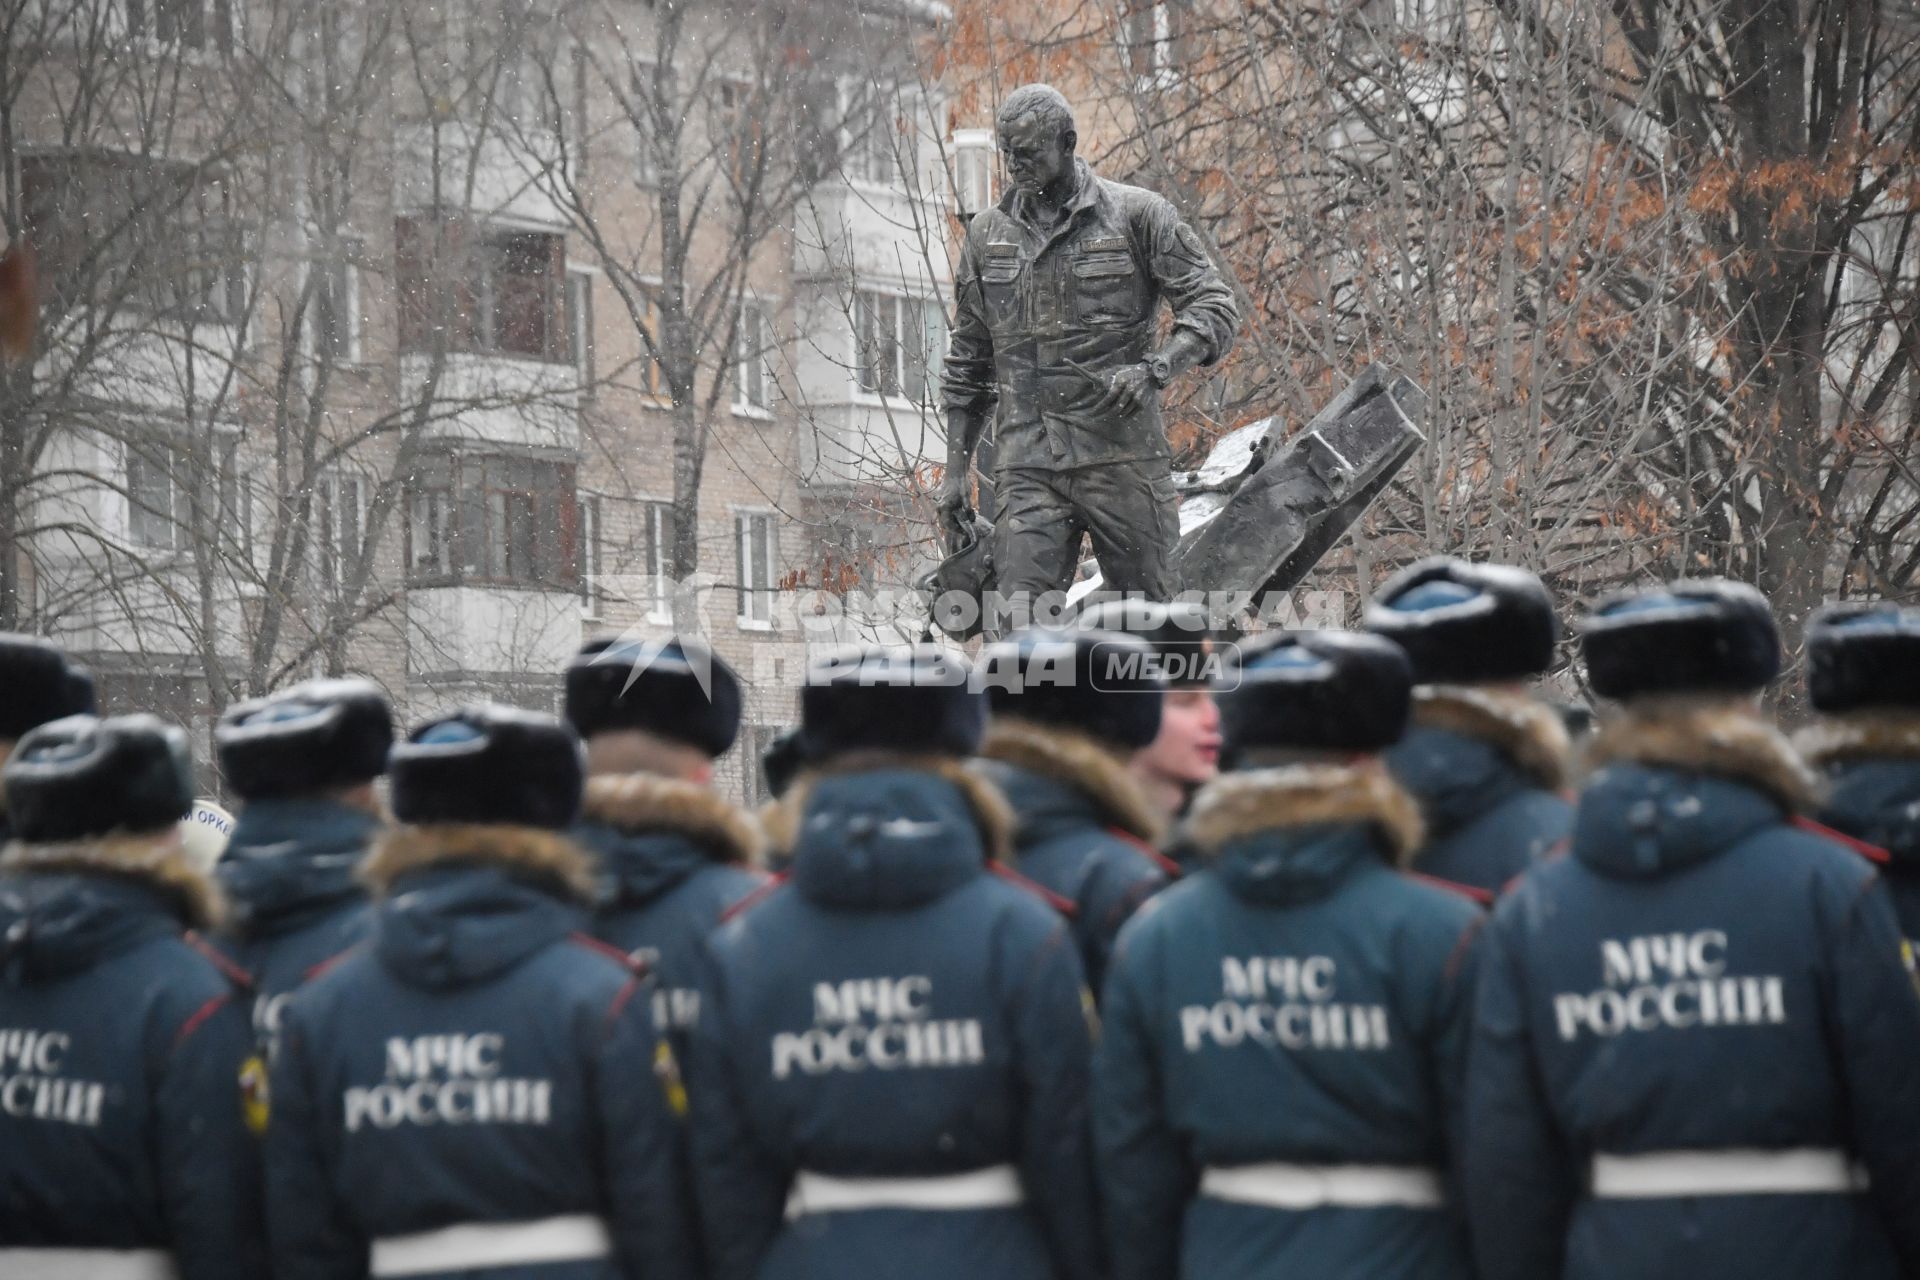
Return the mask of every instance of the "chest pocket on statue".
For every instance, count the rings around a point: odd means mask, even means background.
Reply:
[[[980,270],[980,283],[985,300],[989,324],[996,327],[1017,321],[1021,315],[1020,292],[1023,286],[1023,264],[1016,245],[988,245],[987,255]]]
[[[1112,238],[1090,241],[1072,263],[1074,314],[1076,320],[1089,324],[1130,324],[1140,319],[1142,283],[1133,258],[1122,239]]]

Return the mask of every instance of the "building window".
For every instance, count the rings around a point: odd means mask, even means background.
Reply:
[[[764,628],[773,626],[773,611],[778,561],[777,530],[771,513],[741,513],[736,515],[736,556],[739,587],[737,617],[741,626],[751,628]]]
[[[361,357],[361,337],[363,318],[361,310],[358,269],[346,256],[315,264],[312,294],[312,328],[315,353],[319,358],[333,362],[357,362]]]
[[[602,546],[601,501],[599,496],[582,493],[578,499],[579,538],[582,586],[583,616],[591,619],[601,617],[604,602]]]
[[[1186,0],[1123,0],[1122,45],[1128,68],[1138,85],[1145,87],[1165,87],[1178,77],[1185,65],[1188,15]]]
[[[443,337],[448,351],[530,357],[558,362],[570,359],[568,335],[564,327],[564,237],[555,233],[489,230],[456,218],[438,220],[406,217],[396,220],[396,285],[400,298],[400,339],[403,352],[430,352],[437,337]]]
[[[996,186],[997,150],[992,131],[988,129],[967,129],[954,132],[952,143],[956,208],[960,215],[968,219],[994,204]]]
[[[86,306],[195,323],[239,324],[248,303],[247,236],[234,211],[227,185],[219,176],[187,163],[163,161],[111,151],[86,149],[27,155],[18,162],[22,219],[36,246],[47,298],[57,306]]]
[[[841,156],[846,176],[851,180],[891,188],[903,186],[917,152],[916,111],[919,101],[918,94],[889,83],[849,82],[842,92],[843,110]]]
[[[364,544],[367,487],[362,476],[335,473],[323,476],[315,486],[312,508],[313,533],[312,538],[319,581],[328,591],[337,591],[348,582],[355,562]]]
[[[766,310],[759,303],[747,302],[742,305],[737,333],[734,408],[750,412],[764,412],[770,409],[773,378],[772,362],[773,348],[772,330]]]
[[[567,274],[567,314],[570,355],[578,376],[581,395],[592,397],[596,377],[592,274],[574,269]]]
[[[129,446],[126,453],[127,497],[129,508],[129,539],[134,545],[154,550],[171,551],[184,549],[191,524],[190,487],[191,463],[186,449],[163,442],[152,442],[138,446]]]
[[[128,36],[167,46],[189,49],[216,49],[230,53],[234,42],[235,7],[230,0],[124,0],[124,13]]]
[[[672,590],[674,582],[672,571],[673,507],[669,502],[647,501],[642,504],[643,539],[647,580],[647,598],[645,603],[649,620],[657,622],[670,621],[672,612]]]
[[[947,337],[945,308],[937,301],[860,290],[855,296],[855,320],[857,355],[856,381],[861,391],[875,395],[900,396],[924,404],[938,383]]]
[[[227,553],[238,562],[251,566],[254,562],[254,546],[251,529],[252,503],[250,482],[242,472],[239,456],[239,439],[236,435],[219,442],[219,537],[225,540]]]
[[[575,464],[514,456],[460,455],[427,463],[408,483],[409,537],[408,562],[415,585],[466,581],[573,591],[579,590]]]

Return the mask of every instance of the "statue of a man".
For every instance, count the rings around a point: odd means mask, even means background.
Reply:
[[[1180,588],[1170,580],[1169,558],[1178,534],[1169,450],[1159,408],[1159,393],[1188,369],[1218,362],[1230,348],[1239,319],[1234,295],[1192,228],[1157,194],[1097,177],[1077,155],[1073,111],[1060,92],[1043,84],[1014,90],[998,112],[998,138],[1012,187],[999,203],[972,218],[956,279],[957,307],[943,381],[949,458],[939,511],[950,532],[965,527],[968,467],[990,417],[995,418],[997,515],[993,553],[999,590],[1006,594],[1060,591],[1072,584],[1082,532],[1091,536],[1106,588],[1166,601]],[[1173,312],[1172,334],[1156,349],[1159,304],[1164,298]]]

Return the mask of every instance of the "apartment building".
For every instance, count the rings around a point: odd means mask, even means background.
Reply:
[[[939,450],[933,405],[947,312],[952,214],[943,93],[917,70],[919,46],[946,18],[939,6],[890,0],[852,6],[720,0],[708,5],[520,6],[485,0],[427,10],[395,0],[83,0],[42,10],[13,63],[22,109],[4,126],[8,234],[34,246],[44,287],[39,357],[0,378],[0,624],[51,634],[96,667],[109,709],[154,708],[193,726],[203,756],[210,722],[226,704],[312,674],[358,671],[379,679],[410,718],[479,696],[554,709],[561,667],[586,635],[701,629],[749,683],[747,725],[722,779],[746,799],[758,796],[754,754],[794,717],[793,684],[806,649],[792,602],[818,616],[838,592],[905,583],[930,553],[916,484]]]

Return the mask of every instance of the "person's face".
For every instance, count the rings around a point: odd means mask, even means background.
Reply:
[[[1028,114],[1000,129],[999,143],[1010,181],[1029,197],[1038,195],[1070,172],[1075,136],[1072,131],[1055,132],[1037,117]]]
[[[1163,779],[1186,786],[1199,786],[1211,780],[1218,774],[1218,762],[1222,742],[1219,710],[1211,692],[1205,689],[1175,689],[1164,695],[1160,730],[1154,741],[1140,752],[1139,763]]]

